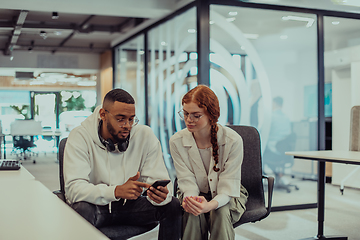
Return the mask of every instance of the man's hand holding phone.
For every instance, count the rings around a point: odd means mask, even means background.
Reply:
[[[169,181],[171,180],[158,180],[145,191],[144,190],[143,196],[145,196],[147,195],[150,199],[159,204],[164,201],[167,197],[167,195],[169,192],[166,185],[171,182]]]
[[[129,178],[127,182],[122,185],[120,185],[116,186],[115,191],[115,197],[118,198],[133,200],[137,199],[141,194],[143,190],[143,188],[147,188],[151,186],[150,185],[146,183],[136,181],[140,178],[140,174],[139,172],[134,176]]]

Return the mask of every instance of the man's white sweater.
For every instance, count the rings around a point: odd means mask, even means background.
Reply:
[[[100,106],[95,109],[93,113],[77,127],[70,132],[66,145],[64,155],[64,173],[66,198],[70,204],[75,202],[84,201],[98,205],[105,205],[117,200],[114,194],[116,186],[124,184],[129,178],[135,176],[139,170],[140,176],[139,181],[151,184],[157,180],[166,179],[170,179],[164,163],[160,144],[153,132],[152,129],[144,125],[138,125],[132,128],[130,133],[129,146],[125,152],[109,152],[99,139],[98,130],[100,119],[99,111],[101,107]],[[150,202],[155,205],[164,205],[171,201],[172,191],[172,183],[168,185],[169,192],[167,199],[160,204],[157,204],[147,197]]]

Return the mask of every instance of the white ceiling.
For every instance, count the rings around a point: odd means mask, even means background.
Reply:
[[[334,11],[340,11],[356,13],[360,13],[360,1],[358,0],[242,0],[245,2],[250,2],[266,4],[280,5],[285,6],[294,7],[298,7],[316,9]]]
[[[100,1],[96,0],[53,0],[17,0],[13,1],[5,0],[1,0],[0,3],[1,8],[6,9],[11,9],[35,11],[53,12],[53,11],[66,13],[79,14],[89,14],[109,16],[128,17],[157,18],[165,15],[171,12],[176,6],[175,0],[104,0]]]
[[[31,0],[0,0],[0,10],[5,9],[20,10],[24,9],[29,11],[29,14],[36,11],[40,21],[41,19],[41,12],[48,13],[55,11],[64,14],[76,14],[80,16],[92,15],[104,16],[103,24],[107,23],[108,17],[113,17],[115,22],[117,17],[132,17],[147,18],[151,19],[136,27],[139,29],[171,13],[177,9],[193,1],[194,0],[105,0],[101,1],[95,0]],[[346,19],[340,19],[341,24],[337,26],[330,24],[336,18],[325,18],[325,23],[327,27],[325,29],[325,50],[331,50],[357,43],[360,38],[359,23],[360,20]],[[360,7],[355,5],[360,5],[360,0],[291,0],[244,0],[244,2],[252,2],[302,7],[360,13]],[[254,12],[249,10],[249,16],[242,16],[242,28],[245,33],[255,33],[262,36],[276,32],[282,28],[280,19],[273,19],[273,24],[267,20],[266,22],[261,22],[265,11],[262,11],[262,15],[252,14]],[[108,37],[103,33],[94,32],[91,36],[91,40],[96,41],[100,44],[104,44],[113,45],[131,32],[131,30],[127,33],[108,34]],[[89,44],[89,35],[84,35],[78,34],[73,36],[73,45],[85,42]],[[256,29],[257,32],[252,32],[252,29],[247,29],[246,26],[254,26],[254,22],[258,22],[257,26],[263,26]],[[36,35],[35,30],[29,30],[28,32],[24,31],[23,34]],[[72,31],[64,30],[62,34],[67,35]],[[294,21],[292,27],[302,24]],[[101,24],[101,19],[98,19],[98,24]],[[54,39],[62,37],[53,36]],[[349,38],[354,39],[349,42]],[[132,32],[137,30],[133,28]],[[59,38],[58,42],[62,41]],[[342,4],[347,3],[348,5]]]
[[[159,19],[173,12],[178,8],[192,1],[192,0],[108,0],[101,1],[93,0],[23,0],[8,1],[10,0],[0,0],[0,50],[4,50],[4,55],[11,55],[10,49],[26,51],[27,50],[55,52],[63,51],[68,52],[93,52],[100,53],[111,48],[111,42],[121,37],[130,30],[147,20],[152,19]],[[51,18],[53,12],[58,13],[59,19],[54,19]],[[47,37],[43,39],[40,34],[41,31],[46,31]],[[18,33],[15,35],[15,22],[18,27],[16,27]],[[8,39],[11,39],[11,46],[6,45],[10,43]],[[19,34],[19,37],[14,39],[14,36]]]
[[[119,32],[94,31],[89,33],[79,32],[73,29],[67,29],[26,27],[22,27],[20,35],[13,48],[14,52],[9,55],[9,52],[1,56],[5,52],[6,46],[13,34],[14,27],[5,27],[1,24],[7,23],[16,20],[22,10],[28,11],[25,19],[27,24],[35,23],[37,26],[56,24],[62,25],[77,24],[77,27],[91,15],[95,15],[87,24],[94,24],[98,26],[118,26],[127,20],[127,18],[141,18],[150,21],[154,21],[169,14],[193,0],[102,0],[104,1],[93,0],[0,0],[0,50],[5,50],[0,52],[0,63],[1,75],[13,75],[16,70],[23,71],[25,66],[16,69],[9,66],[7,68],[1,63],[4,59],[8,60],[11,55],[15,56],[13,63],[7,65],[14,65],[20,53],[27,55],[27,52],[37,52],[47,54],[51,53],[53,48],[57,52],[66,52],[70,54],[74,52],[98,54],[106,50],[111,49],[111,42],[121,37],[129,31],[133,25],[127,26]],[[58,12],[60,18],[53,20],[51,17],[52,12]],[[47,31],[47,36],[46,40],[39,36],[40,31]],[[57,47],[63,41],[72,34],[72,35],[61,48]],[[32,51],[30,49],[32,41],[35,46]],[[41,72],[45,70],[42,69],[35,69]],[[90,49],[91,44],[95,47]],[[78,69],[82,73],[85,71]],[[87,72],[93,72],[83,69]],[[65,69],[61,71],[69,71]]]

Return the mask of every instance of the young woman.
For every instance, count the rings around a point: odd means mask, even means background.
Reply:
[[[182,110],[178,113],[185,122],[186,128],[173,135],[170,139],[170,149],[177,175],[179,191],[179,198],[184,210],[183,221],[183,239],[190,240],[207,239],[210,231],[210,240],[217,240],[236,239],[232,224],[239,220],[244,211],[248,193],[241,183],[241,166],[243,158],[243,144],[241,136],[230,128],[217,124],[220,113],[219,101],[213,91],[207,86],[199,85],[187,93],[182,100]]]

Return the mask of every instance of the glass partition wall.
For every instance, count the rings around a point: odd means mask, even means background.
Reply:
[[[180,109],[180,99],[188,90],[197,85],[196,73],[193,72],[197,65],[196,58],[191,58],[190,54],[196,54],[196,14],[195,7],[189,10],[152,29],[148,33],[149,65],[148,74],[149,78],[148,83],[148,123],[161,143],[164,158],[167,168],[173,170],[173,168],[168,143],[171,136],[177,131],[182,129],[181,123],[177,113]],[[174,175],[174,172],[170,171]]]
[[[316,15],[283,11],[256,9],[228,6],[210,5],[210,60],[211,64],[210,75],[210,85],[214,90],[219,98],[222,112],[219,120],[220,124],[250,125],[256,127],[260,133],[264,173],[275,176],[274,206],[298,204],[308,202],[316,202],[316,182],[302,179],[316,177],[316,170],[311,161],[303,161],[293,162],[292,157],[286,156],[284,151],[305,150],[317,150],[316,136],[317,118],[317,40]],[[292,16],[305,21],[289,21]],[[314,101],[308,101],[311,96]]]
[[[319,150],[325,149],[325,119],[331,111],[331,87],[324,82],[324,16],[327,12],[311,9],[262,5],[235,1],[206,1],[202,0],[193,2],[169,16],[150,26],[124,41],[114,48],[114,86],[126,89],[135,97],[138,116],[142,122],[150,126],[160,141],[166,165],[172,178],[176,177],[169,151],[168,144],[169,138],[176,132],[185,127],[177,115],[183,94],[200,83],[208,84],[219,97],[221,109],[219,124],[252,125],[260,132],[264,174],[273,175],[277,178],[273,198],[273,205],[275,210],[316,207],[317,197],[317,163],[285,156],[285,151]],[[208,43],[198,41],[205,36],[209,39],[209,49],[199,47]],[[209,79],[202,77],[204,66],[209,66]],[[198,1],[202,7],[208,7],[208,12],[196,10]],[[202,63],[208,56],[209,65]],[[200,24],[208,22],[207,28]],[[282,188],[288,184],[289,188]]]
[[[325,101],[325,117],[327,117],[326,124],[332,133],[327,140],[327,144],[331,150],[349,150],[350,142],[351,117],[350,113],[353,106],[360,105],[360,97],[359,93],[360,81],[360,20],[340,17],[324,17],[324,34],[325,60],[324,64],[325,68]],[[341,164],[335,164],[327,163],[327,168],[331,170],[333,184],[356,188],[360,188],[360,167],[354,167]]]
[[[167,167],[171,176],[175,179],[175,174],[170,154],[168,143],[170,137],[177,131],[184,128],[177,114],[180,109],[180,102],[182,95],[192,88],[197,85],[196,28],[196,9],[192,8],[151,29],[145,33],[148,40],[144,43],[144,34],[125,42],[115,49],[116,76],[115,81],[115,87],[119,87],[128,91],[134,96],[136,103],[136,113],[142,123],[146,123],[151,127],[161,143],[164,159]],[[147,71],[144,63],[145,55],[147,56]],[[147,96],[147,104],[145,101],[145,96]],[[144,85],[146,80],[147,86]]]
[[[114,88],[121,88],[129,92],[136,100],[136,114],[139,119],[139,124],[145,124],[145,102],[144,63],[144,57],[145,53],[144,44],[144,36],[143,34],[131,40],[126,42],[116,49],[115,56],[115,64],[116,74]]]

